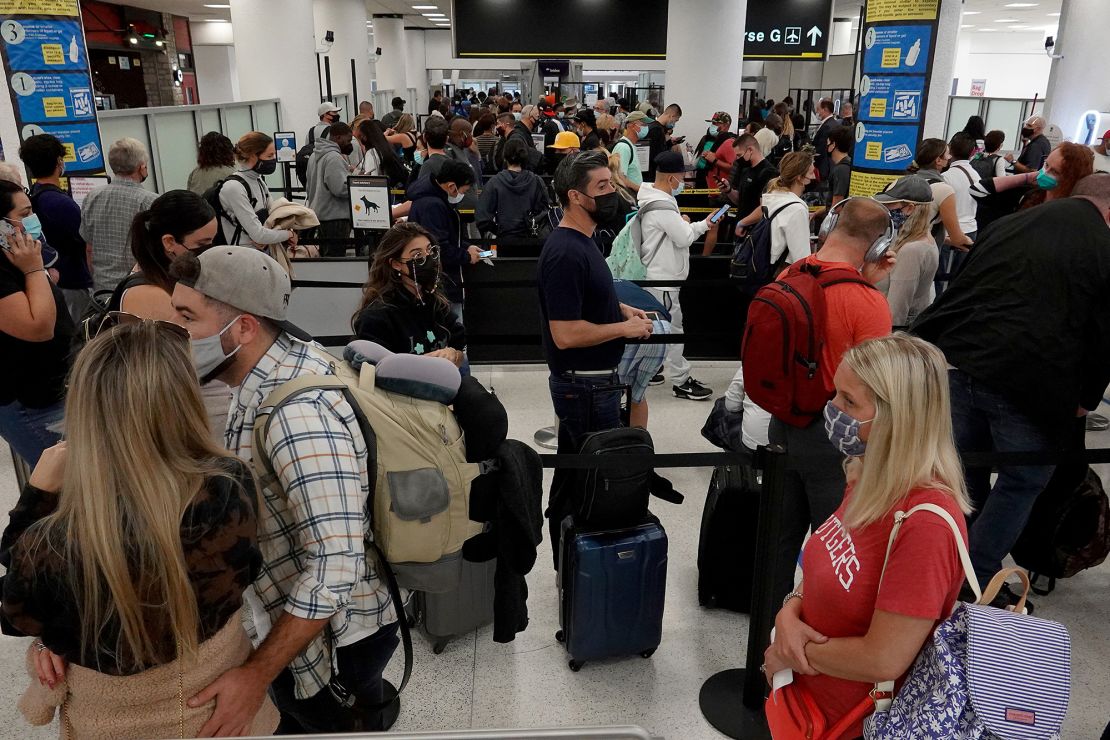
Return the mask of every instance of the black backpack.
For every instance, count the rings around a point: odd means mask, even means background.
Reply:
[[[297,177],[303,187],[307,184],[307,169],[309,159],[314,150],[315,136],[315,126],[309,131],[307,143],[298,150],[295,157],[295,169]]]
[[[213,246],[232,244],[237,244],[243,230],[241,226],[234,217],[225,210],[220,201],[220,193],[224,184],[231,180],[237,181],[243,186],[253,211],[258,202],[252,190],[244,178],[237,175],[231,175],[219,181],[204,193],[203,198],[210,204],[217,215],[217,232],[212,243]],[[230,241],[224,233],[223,219],[226,219],[237,225]]]
[[[729,276],[753,291],[773,281],[784,268],[789,257],[789,250],[785,249],[780,257],[772,264],[771,260],[772,244],[772,222],[781,212],[796,203],[792,201],[780,207],[768,215],[766,207],[762,207],[763,217],[736,247],[731,260]]]
[[[983,179],[994,179],[996,170],[996,164],[1001,155],[997,154],[991,154],[989,155],[981,153],[970,162],[971,166],[979,175]]]
[[[1030,571],[1036,593],[1047,594],[1054,589],[1056,579],[1071,577],[1083,570],[1094,567],[1102,563],[1110,553],[1110,503],[1098,474],[1088,468],[1085,476],[1078,486],[1053,485],[1055,478],[1037,498],[1023,532],[1011,552],[1016,564]],[[1036,583],[1041,576],[1048,579],[1047,587],[1037,588]]]

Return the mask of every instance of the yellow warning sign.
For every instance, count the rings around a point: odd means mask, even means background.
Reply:
[[[861,196],[870,197],[881,191],[891,183],[899,179],[903,175],[873,174],[853,171],[851,176],[849,192],[849,196]]]
[[[901,47],[887,47],[882,50],[881,68],[888,68],[895,69],[899,68],[901,61]]]
[[[61,44],[42,44],[41,48],[44,63],[48,65],[65,65],[65,56]]]
[[[883,150],[882,141],[871,141],[866,143],[864,159],[874,161],[881,161]]]
[[[869,111],[870,115],[870,119],[882,119],[886,117],[887,113],[887,98],[882,98],[876,97],[871,99]]]
[[[886,21],[915,20],[935,20],[938,16],[938,9],[940,0],[868,0],[867,4],[866,19],[867,23]]]
[[[63,157],[63,161],[68,162],[75,162],[77,158],[75,152],[75,145],[70,142],[63,142],[63,146],[65,149],[65,154]]]
[[[78,0],[0,0],[0,15],[45,15],[74,17],[79,16]]]

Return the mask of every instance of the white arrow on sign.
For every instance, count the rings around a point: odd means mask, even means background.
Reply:
[[[807,36],[810,38],[811,46],[816,46],[818,40],[823,34],[821,30],[818,27],[814,26],[807,32]]]

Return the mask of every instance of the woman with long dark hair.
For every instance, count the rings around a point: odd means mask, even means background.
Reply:
[[[452,311],[450,303],[442,291],[440,248],[433,243],[430,233],[418,224],[407,222],[392,227],[381,239],[370,268],[361,303],[352,320],[356,338],[376,342],[394,353],[444,357],[459,367],[464,365],[466,341],[462,324]]]
[[[409,173],[395,149],[387,140],[381,122],[371,119],[361,121],[355,133],[365,150],[360,174],[388,177],[390,188],[403,188],[408,184]]]
[[[213,131],[205,134],[198,143],[197,166],[188,176],[187,189],[201,196],[218,182],[232,174],[235,168],[235,157],[234,146],[230,139],[221,133]]]

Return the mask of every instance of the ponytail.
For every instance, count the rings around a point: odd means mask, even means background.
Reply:
[[[130,232],[132,254],[143,275],[148,281],[169,293],[173,291],[175,282],[169,275],[170,258],[166,254],[162,240],[164,235],[169,235],[180,244],[190,234],[204,227],[217,216],[210,204],[200,196],[188,190],[172,190],[156,198],[149,209],[138,213],[133,220]]]

